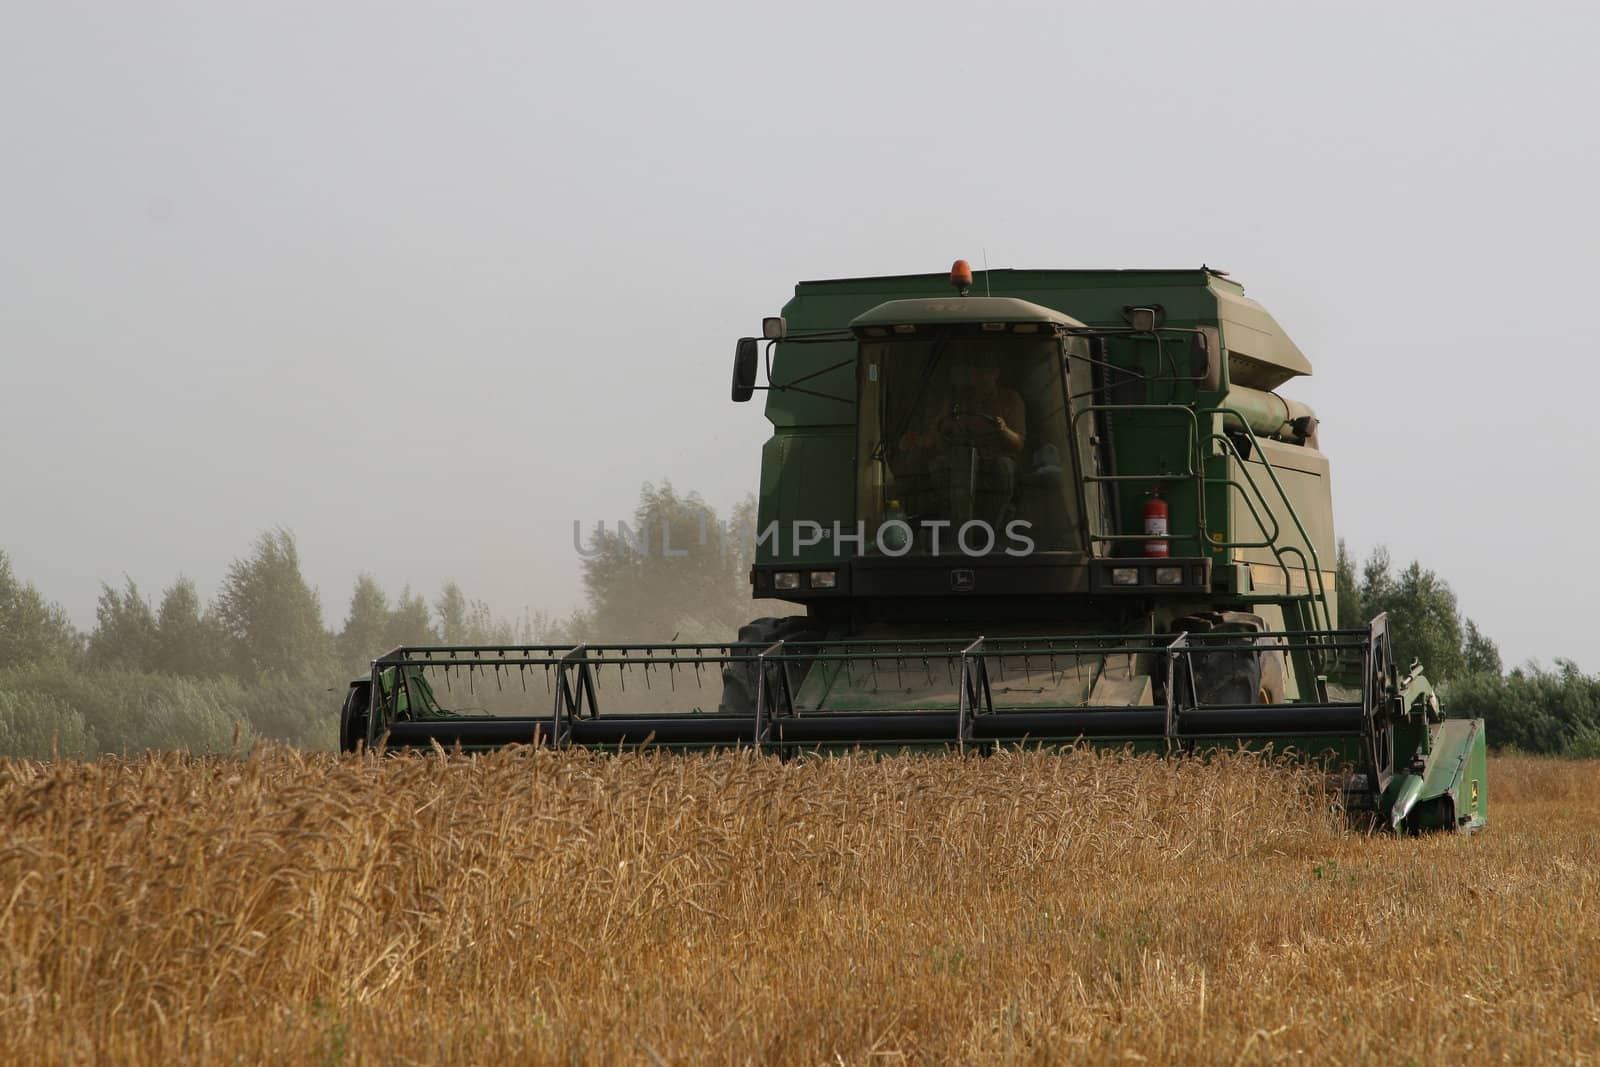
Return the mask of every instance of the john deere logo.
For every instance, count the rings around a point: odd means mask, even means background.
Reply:
[[[1474,810],[1478,808],[1479,804],[1480,792],[1479,782],[1476,778],[1471,781],[1471,803]]]
[[[967,569],[955,569],[950,572],[950,583],[952,591],[959,592],[969,592],[975,588],[975,574],[973,570]]]

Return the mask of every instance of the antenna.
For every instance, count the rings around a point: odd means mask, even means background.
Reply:
[[[990,285],[989,270],[986,248],[981,248],[984,263],[985,293],[986,297],[992,296]]]

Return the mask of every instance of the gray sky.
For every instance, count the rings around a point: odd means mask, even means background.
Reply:
[[[955,256],[1021,267],[1224,266],[1275,314],[1319,372],[1288,392],[1316,406],[1333,466],[1338,529],[1361,554],[1379,542],[1442,573],[1512,662],[1563,655],[1600,670],[1590,631],[1600,580],[1583,532],[1598,525],[1587,467],[1599,374],[1583,330],[1600,262],[1593,10],[1575,4],[754,4],[82,3],[7,3],[0,43],[0,543],[21,573],[89,626],[100,582],[132,577],[153,595],[184,571],[207,595],[263,528],[291,527],[331,625],[341,621],[358,571],[433,594],[450,577],[506,614],[568,610],[580,596],[570,522],[628,515],[642,481],[668,479],[724,507],[755,487],[765,419],[726,400],[732,341],[782,305],[797,279],[945,269]]]

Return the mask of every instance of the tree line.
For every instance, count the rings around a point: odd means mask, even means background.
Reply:
[[[728,641],[753,616],[795,612],[793,605],[752,602],[747,577],[754,553],[755,502],[748,497],[723,518],[697,494],[646,484],[628,525],[579,531],[584,604],[563,617],[538,612],[505,620],[450,581],[431,600],[407,586],[392,598],[369,573],[356,578],[337,630],[325,625],[320,597],[302,575],[298,545],[287,529],[266,531],[229,567],[211,603],[204,603],[192,581],[180,576],[152,599],[131,579],[101,589],[93,630],[79,633],[62,609],[17,575],[0,549],[0,755],[71,756],[180,746],[198,752],[224,752],[262,737],[309,747],[332,747],[343,688],[377,654],[400,645],[571,644],[581,640]],[[1600,676],[1585,675],[1569,660],[1504,670],[1497,646],[1474,621],[1463,616],[1448,582],[1416,561],[1398,569],[1382,547],[1357,564],[1341,541],[1336,567],[1340,625],[1361,625],[1381,611],[1390,616],[1397,659],[1421,661],[1453,713],[1484,716],[1492,744],[1536,752],[1600,756]]]
[[[1581,757],[1600,757],[1600,675],[1585,675],[1573,661],[1557,658],[1553,669],[1530,663],[1505,671],[1497,645],[1474,621],[1460,613],[1456,596],[1448,582],[1416,561],[1396,569],[1386,548],[1378,547],[1358,566],[1341,540],[1337,557],[1337,599],[1341,626],[1361,626],[1382,612],[1388,615],[1394,654],[1402,667],[1419,661],[1451,714],[1483,718],[1490,744],[1496,748]]]
[[[291,532],[280,529],[261,534],[249,555],[232,563],[212,604],[203,608],[192,581],[180,576],[163,594],[155,608],[130,578],[122,589],[103,586],[97,605],[95,629],[81,638],[82,664],[87,669],[141,671],[203,678],[230,677],[247,684],[274,677],[294,677],[360,670],[375,654],[400,645],[514,643],[531,637],[545,620],[530,617],[517,624],[494,618],[484,601],[469,599],[456,583],[448,581],[432,603],[406,586],[392,603],[373,575],[363,573],[356,580],[341,629],[326,630],[319,597],[302,576],[297,545]],[[74,636],[59,632],[54,644],[71,660]]]
[[[203,604],[194,583],[181,575],[153,603],[131,578],[121,588],[103,586],[92,631],[78,633],[62,609],[15,575],[10,559],[0,550],[0,754],[48,756],[180,747],[202,752],[226,751],[263,737],[309,747],[333,746],[336,716],[345,683],[376,655],[400,644],[508,644],[537,639],[542,616],[513,623],[493,617],[484,601],[471,599],[451,581],[431,603],[406,587],[392,603],[371,574],[357,577],[342,627],[334,631],[324,627],[320,598],[303,577],[297,543],[290,531],[279,529],[262,533],[248,554],[233,561],[210,605]]]
[[[243,750],[257,737],[324,749],[335,745],[337,713],[346,685],[376,656],[397,646],[569,644],[597,635],[609,640],[728,640],[753,611],[746,580],[753,551],[754,500],[746,499],[724,520],[696,493],[683,494],[667,484],[644,486],[629,525],[589,531],[581,552],[585,604],[562,618],[541,611],[506,620],[449,581],[432,600],[406,586],[392,598],[370,573],[357,576],[337,629],[326,626],[320,597],[303,576],[298,543],[288,529],[267,530],[228,569],[215,596],[205,604],[192,580],[179,576],[153,599],[133,580],[101,587],[93,629],[80,633],[64,611],[18,575],[0,547],[0,754],[41,758],[176,747],[204,753]]]

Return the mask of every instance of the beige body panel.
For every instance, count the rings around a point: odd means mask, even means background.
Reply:
[[[1283,560],[1269,547],[1235,548],[1234,559],[1247,565],[1253,588],[1263,592],[1317,593],[1319,569],[1321,590],[1328,596],[1330,615],[1336,615],[1334,596],[1336,547],[1333,524],[1328,460],[1319,450],[1256,437],[1251,457],[1242,464],[1235,457],[1228,460],[1229,475],[1235,484],[1230,490],[1231,528],[1227,531],[1229,541],[1259,542],[1271,539],[1274,533]],[[1283,491],[1283,497],[1273,485],[1273,473]],[[1285,495],[1294,510],[1284,506]],[[1250,488],[1252,481],[1259,495]]]
[[[1260,303],[1228,288],[1214,285],[1224,342],[1228,352],[1229,381],[1234,384],[1262,390],[1271,390],[1294,377],[1311,375],[1311,363]]]

